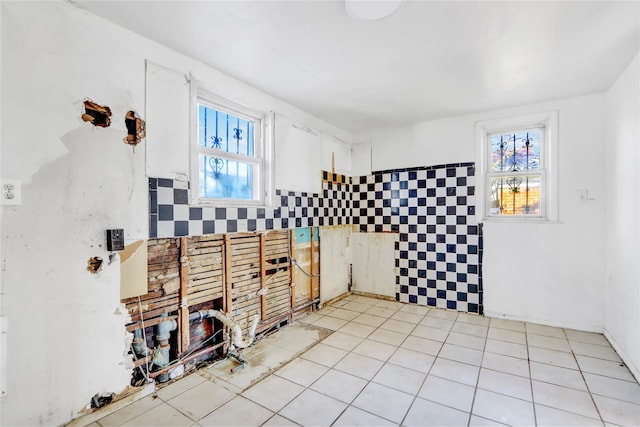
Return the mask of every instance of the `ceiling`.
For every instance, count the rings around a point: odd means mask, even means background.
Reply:
[[[379,127],[392,126],[603,91],[607,89],[640,49],[640,2],[583,1],[404,1],[396,12],[384,19],[372,21],[354,19],[347,14],[343,0],[235,1],[126,1],[72,0],[76,5],[175,50],[192,57],[343,129],[352,132]]]

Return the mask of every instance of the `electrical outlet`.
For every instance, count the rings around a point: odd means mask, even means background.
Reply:
[[[21,183],[19,179],[2,179],[0,182],[0,186],[2,205],[21,205]]]

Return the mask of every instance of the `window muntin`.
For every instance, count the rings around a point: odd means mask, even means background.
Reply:
[[[264,180],[262,176],[264,169],[262,130],[262,118],[212,103],[199,97],[197,104],[198,195],[199,201],[221,201],[244,204],[262,204],[264,200]]]
[[[488,158],[487,185],[486,198],[488,217],[544,217],[545,182],[544,155],[544,128],[521,129],[489,133],[486,138]]]

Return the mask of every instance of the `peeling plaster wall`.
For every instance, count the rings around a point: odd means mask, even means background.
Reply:
[[[59,425],[77,416],[96,392],[120,392],[129,384],[130,368],[124,355],[128,347],[124,326],[126,320],[119,310],[120,275],[119,262],[109,264],[105,244],[105,229],[124,228],[127,243],[148,238],[148,175],[174,178],[181,172],[188,172],[187,115],[178,115],[178,120],[170,121],[159,105],[181,105],[175,94],[169,91],[145,99],[145,60],[185,73],[191,72],[226,97],[236,96],[258,108],[274,111],[320,135],[312,143],[321,143],[320,157],[300,170],[304,178],[286,171],[276,175],[276,186],[289,189],[302,181],[320,187],[320,168],[330,169],[332,152],[336,152],[336,169],[348,171],[351,167],[348,134],[186,57],[129,32],[65,2],[2,2],[2,134],[1,157],[2,177],[23,179],[22,206],[1,207],[3,315],[8,317],[6,396],[1,400],[1,425]],[[133,149],[122,142],[126,132],[124,115],[131,108],[147,120],[148,138]],[[82,104],[86,97],[113,110],[111,128],[96,128],[80,119]],[[307,147],[291,142],[284,151],[275,142],[279,169],[297,160]],[[100,255],[105,261],[103,271],[94,276],[86,270],[88,258]]]

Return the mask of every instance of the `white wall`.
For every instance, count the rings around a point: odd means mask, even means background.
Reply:
[[[605,198],[603,158],[605,154],[604,111],[604,95],[592,95],[527,106],[420,123],[402,128],[378,129],[353,136],[355,141],[372,141],[372,170],[474,161],[476,157],[475,123],[478,121],[559,110],[559,189],[560,221],[554,224],[500,223],[485,223],[484,228],[484,299],[485,313],[489,315],[594,331],[602,331],[604,319],[603,289],[604,276],[604,220]],[[579,204],[574,197],[576,189],[588,189],[591,200],[585,204]]]
[[[276,112],[322,136],[312,141],[320,145],[321,158],[301,169],[302,177],[284,174],[276,183],[284,189],[301,182],[320,181],[320,167],[330,166],[330,152],[336,152],[336,168],[350,170],[350,150],[342,148],[350,135],[216,71],[63,2],[2,2],[2,141],[1,150],[2,178],[22,178],[22,206],[2,207],[2,316],[8,316],[6,396],[1,399],[1,425],[58,425],[75,417],[96,392],[121,392],[129,383],[131,371],[127,355],[128,344],[124,326],[127,320],[119,305],[119,264],[116,260],[95,277],[86,271],[88,257],[99,256],[108,261],[105,245],[105,229],[124,227],[127,243],[148,237],[148,175],[173,178],[188,170],[187,140],[189,115],[185,114],[183,92],[174,86],[162,93],[150,92],[145,100],[145,60],[186,75],[190,72],[223,97],[237,97],[239,102]],[[124,115],[131,108],[147,118],[148,139],[133,150],[121,141],[125,134]],[[83,100],[87,97],[111,107],[114,114],[110,128],[96,128],[80,120]],[[300,156],[307,148],[303,142],[280,151],[283,168]]]
[[[607,198],[606,229],[607,233],[606,248],[606,286],[603,293],[606,305],[604,325],[606,335],[636,377],[640,379],[640,193],[640,148],[640,55],[639,53],[606,94],[607,127],[606,132],[606,174]]]
[[[376,233],[354,232],[352,236],[353,252],[353,286],[351,290],[390,297],[395,297],[398,287],[396,283],[396,276],[398,272],[395,266],[395,244],[398,240],[398,233]]]
[[[352,261],[352,246],[351,239],[352,233],[351,226],[347,225],[338,226],[320,227],[320,273],[321,277],[320,302],[322,304],[348,292],[349,274],[349,266]]]

